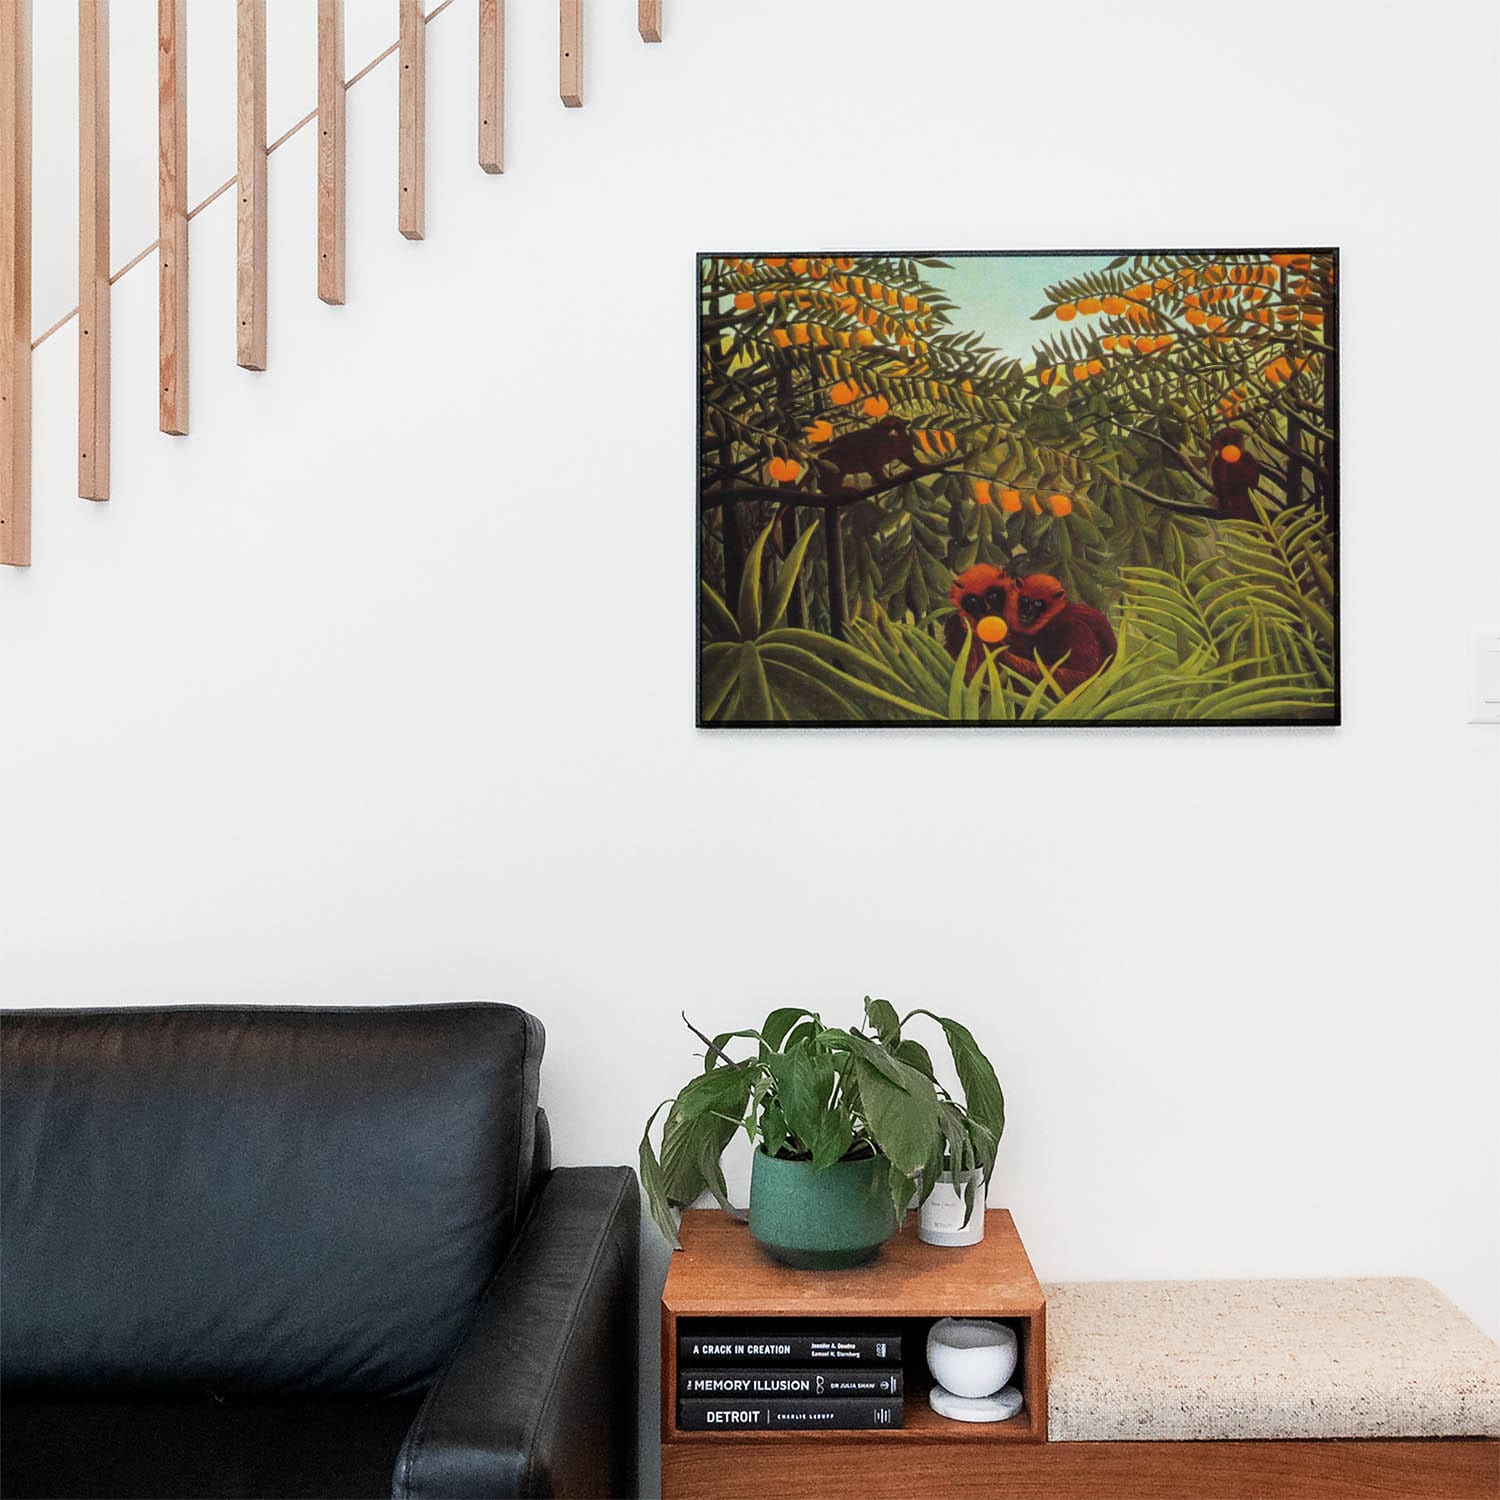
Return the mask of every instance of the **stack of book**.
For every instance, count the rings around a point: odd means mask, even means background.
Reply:
[[[900,1332],[862,1327],[856,1332],[830,1327],[779,1332],[773,1325],[758,1332],[727,1331],[704,1324],[678,1336],[678,1429],[683,1431],[840,1429],[867,1430],[904,1426]]]

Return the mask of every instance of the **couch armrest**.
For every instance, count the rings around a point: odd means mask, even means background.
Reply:
[[[634,1493],[637,1422],[637,1322],[640,1200],[635,1176],[628,1168],[557,1168],[546,1179],[504,1265],[492,1280],[460,1345],[428,1394],[397,1459],[393,1493],[397,1500],[463,1500],[467,1497],[551,1496],[626,1496]]]

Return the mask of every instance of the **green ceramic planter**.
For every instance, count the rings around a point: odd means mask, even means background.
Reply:
[[[775,1159],[758,1150],[753,1155],[749,1209],[749,1231],[774,1259],[798,1269],[843,1269],[869,1262],[898,1226],[888,1187],[888,1161],[883,1157],[839,1162],[821,1171],[814,1171],[810,1163]]]

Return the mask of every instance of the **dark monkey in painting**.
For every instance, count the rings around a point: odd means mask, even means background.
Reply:
[[[877,481],[885,479],[888,465],[897,459],[912,469],[918,466],[912,435],[906,423],[894,415],[889,415],[870,426],[848,432],[821,447],[816,454],[818,463],[828,465],[837,472],[839,489],[847,488],[850,476],[862,473]]]
[[[1254,519],[1255,514],[1249,495],[1260,479],[1260,465],[1244,449],[1244,436],[1235,428],[1225,428],[1213,437],[1210,458],[1210,477],[1221,515],[1227,518]]]

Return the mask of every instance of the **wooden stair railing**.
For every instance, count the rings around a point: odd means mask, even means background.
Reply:
[[[249,371],[267,369],[268,157],[306,125],[317,120],[317,296],[333,306],[345,303],[345,93],[393,53],[399,56],[397,228],[411,240],[425,235],[426,122],[425,27],[456,2],[444,0],[424,15],[421,0],[395,0],[399,39],[353,75],[344,77],[343,0],[305,0],[317,10],[317,106],[274,141],[267,142],[265,0],[236,0],[236,173],[193,208],[187,199],[186,0],[158,0],[158,240],[110,272],[108,0],[79,0],[79,303],[34,339],[31,330],[31,0],[0,0],[0,564],[22,566],[31,563],[31,369],[33,350],[78,317],[78,494],[87,499],[106,500],[110,492],[111,286],[154,251],[159,253],[159,411],[161,431],[183,436],[189,429],[189,222],[230,188],[236,188],[236,361]],[[504,171],[504,0],[477,0],[479,50],[477,116],[477,164],[489,175]],[[558,0],[560,95],[568,108],[582,105],[583,0]],[[638,0],[637,29],[644,42],[661,42],[661,0]]]

